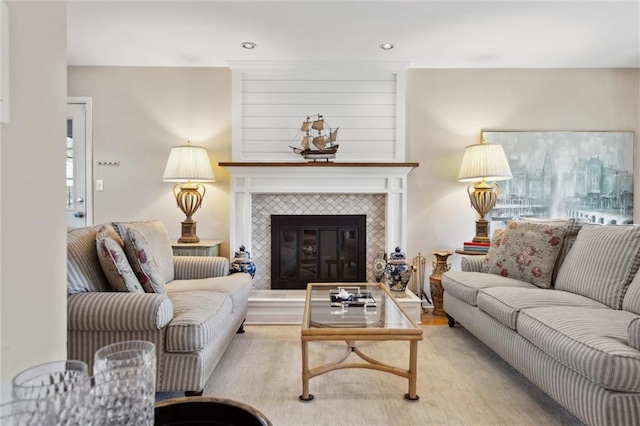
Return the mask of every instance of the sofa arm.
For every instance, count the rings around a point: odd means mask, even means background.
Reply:
[[[640,350],[640,317],[633,319],[629,325],[628,330],[629,345],[635,349]]]
[[[155,330],[162,329],[173,317],[173,306],[169,298],[163,294],[111,292],[87,292],[72,295],[68,297],[67,307],[68,315],[68,329],[82,331],[124,331]]]
[[[229,261],[226,257],[212,256],[174,256],[174,279],[178,280],[195,279],[199,279],[224,276],[228,275],[229,271]]]
[[[461,262],[461,267],[462,271],[473,272],[481,272],[481,267],[484,260],[486,256],[482,255],[482,256],[475,255],[473,256],[463,256]]]

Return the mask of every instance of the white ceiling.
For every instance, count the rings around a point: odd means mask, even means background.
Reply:
[[[165,66],[223,66],[240,61],[288,61],[348,63],[352,61],[405,62],[413,67],[436,68],[474,68],[519,67],[534,68],[610,67],[640,67],[640,0],[566,1],[441,1],[425,0],[403,1],[242,1],[95,1],[79,1],[68,3],[68,64],[73,65]],[[247,40],[256,43],[257,49],[247,51],[239,45]],[[384,51],[377,47],[386,42],[395,44],[394,50]]]

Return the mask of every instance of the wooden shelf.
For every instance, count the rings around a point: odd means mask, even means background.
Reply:
[[[419,167],[419,163],[413,162],[337,162],[318,161],[314,162],[219,162],[218,165],[222,167],[329,167],[360,167],[364,168],[369,167],[380,167],[391,168],[396,167],[401,168],[408,167],[415,168]]]

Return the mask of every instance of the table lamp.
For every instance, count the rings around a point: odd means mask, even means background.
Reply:
[[[488,221],[483,217],[492,210],[495,205],[500,192],[500,187],[496,181],[512,179],[512,174],[502,146],[498,144],[488,144],[481,139],[481,143],[467,146],[463,158],[458,177],[459,182],[471,182],[467,188],[471,204],[481,217],[476,222],[476,234],[472,241],[476,242],[490,242],[488,231]]]
[[[200,208],[206,189],[201,183],[215,181],[212,168],[206,149],[202,147],[191,145],[189,141],[186,145],[172,147],[164,172],[163,181],[168,182],[177,182],[173,187],[173,193],[176,198],[177,205],[187,217],[182,223],[181,237],[177,239],[179,243],[196,243],[200,241],[196,234],[196,223],[191,216]]]

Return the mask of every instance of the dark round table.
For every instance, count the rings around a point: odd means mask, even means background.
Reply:
[[[155,407],[155,426],[269,426],[273,425],[261,412],[250,406],[228,399],[209,397],[182,397],[156,402]]]

